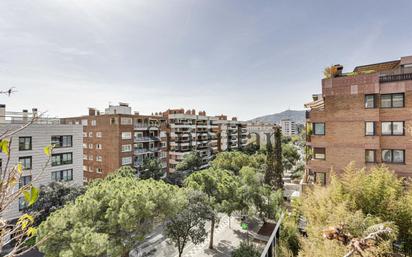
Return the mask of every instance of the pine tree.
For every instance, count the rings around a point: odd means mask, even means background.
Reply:
[[[274,185],[276,189],[283,189],[283,178],[282,180],[283,175],[283,171],[282,152],[282,143],[281,141],[282,137],[281,130],[279,127],[275,127],[275,149],[274,154],[275,158],[274,171]]]

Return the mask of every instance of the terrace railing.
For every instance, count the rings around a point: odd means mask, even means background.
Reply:
[[[280,227],[283,221],[285,213],[282,213],[265,247],[261,255],[261,257],[275,257],[277,256],[276,252],[279,242],[278,244],[280,237]]]

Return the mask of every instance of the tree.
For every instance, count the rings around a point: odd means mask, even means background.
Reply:
[[[240,170],[242,167],[247,166],[251,164],[251,161],[250,156],[244,153],[237,151],[233,151],[229,152],[222,152],[218,154],[217,154],[216,158],[212,161],[212,167],[219,169],[222,169],[231,171],[236,175],[238,175]]]
[[[259,145],[255,143],[250,143],[248,144],[240,150],[244,153],[250,155],[256,154],[260,148],[260,145]]]
[[[161,161],[157,158],[145,158],[143,161],[142,168],[140,174],[140,178],[144,179],[148,179],[151,178],[157,180],[159,180],[164,174]]]
[[[283,189],[283,178],[282,180],[283,175],[283,171],[282,152],[282,146],[281,139],[282,135],[280,127],[276,127],[275,130],[275,146],[274,153],[275,157],[274,174],[274,179],[273,181],[275,190],[276,189]]]
[[[85,194],[78,197],[74,203],[69,203],[62,208],[52,213],[47,220],[40,225],[37,240],[41,240],[48,235],[53,235],[44,243],[39,246],[39,250],[44,253],[45,257],[64,256],[89,257],[96,256],[128,256],[130,250],[152,230],[153,226],[175,215],[185,201],[184,193],[178,187],[166,184],[162,181],[149,180],[140,180],[127,175],[133,172],[130,167],[122,167],[118,173],[90,185]]]
[[[203,243],[207,235],[207,232],[205,228],[205,221],[213,215],[213,211],[207,203],[207,196],[203,193],[195,191],[188,191],[188,203],[184,205],[182,210],[170,219],[166,226],[166,235],[175,245],[178,249],[179,257],[181,257],[186,244],[190,241],[195,244]]]
[[[220,169],[210,168],[192,174],[186,179],[185,183],[186,187],[205,193],[208,198],[208,203],[214,211],[211,217],[211,227],[209,248],[213,250],[213,244],[214,230],[218,211],[230,214],[233,210],[233,205],[230,203],[238,202],[237,188],[239,187],[238,179],[228,171]]]
[[[250,244],[245,242],[241,242],[239,247],[234,250],[231,255],[233,257],[259,257],[261,252],[258,249],[254,244]]]
[[[198,170],[202,165],[202,159],[200,155],[197,151],[192,151],[191,153],[184,155],[184,156],[183,160],[176,165],[176,170],[179,171],[188,171],[192,172]]]
[[[48,185],[40,187],[40,193],[38,199],[34,205],[28,208],[27,208],[26,212],[33,214],[36,217],[34,225],[37,226],[42,222],[53,212],[61,208],[66,204],[74,201],[78,196],[82,195],[85,191],[84,187],[62,182],[53,182]]]
[[[283,144],[282,147],[282,152],[283,166],[285,169],[286,170],[292,170],[293,168],[297,163],[300,159],[300,156],[298,151],[296,147],[292,144],[288,143],[289,144]]]

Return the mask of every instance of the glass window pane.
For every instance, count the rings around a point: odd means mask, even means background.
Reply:
[[[383,122],[381,123],[382,125],[382,135],[389,135],[393,134],[391,132],[391,122]]]
[[[404,161],[404,151],[402,150],[393,150],[393,162],[398,163],[403,163]]]
[[[393,94],[392,99],[392,107],[404,107],[404,94]]]
[[[392,131],[393,135],[403,135],[404,133],[404,123],[402,122],[393,122],[392,125]]]
[[[390,108],[392,106],[391,103],[391,95],[389,94],[385,95],[381,95],[381,105],[379,105],[383,108]]]
[[[392,162],[392,154],[391,150],[382,150],[382,160],[385,162]]]
[[[365,108],[375,108],[375,96],[373,95],[365,95]]]
[[[325,124],[323,123],[315,123],[313,124],[314,126],[314,135],[324,135],[325,133]]]
[[[375,128],[374,123],[375,122],[366,122],[365,125],[365,135],[375,135],[374,126]]]
[[[366,162],[370,162],[371,163],[375,162],[375,151],[373,150],[366,150],[365,153],[365,158]]]

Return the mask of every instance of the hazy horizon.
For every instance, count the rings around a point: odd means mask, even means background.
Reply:
[[[408,26],[412,1],[403,0],[390,4],[386,1],[314,1],[310,2],[225,0],[173,0],[169,1],[145,0],[87,0],[54,0],[26,1],[4,0],[0,2],[0,82],[2,91],[14,86],[17,91],[12,97],[1,96],[0,103],[6,104],[9,111],[19,111],[36,107],[52,116],[60,117],[86,115],[88,106],[103,110],[109,103],[128,102],[133,110],[145,114],[176,108],[204,110],[211,115],[225,114],[245,120],[290,109],[303,110],[303,104],[311,100],[311,94],[320,92],[323,68],[340,62],[348,72],[358,65],[387,61],[412,54],[410,43],[412,31]]]

